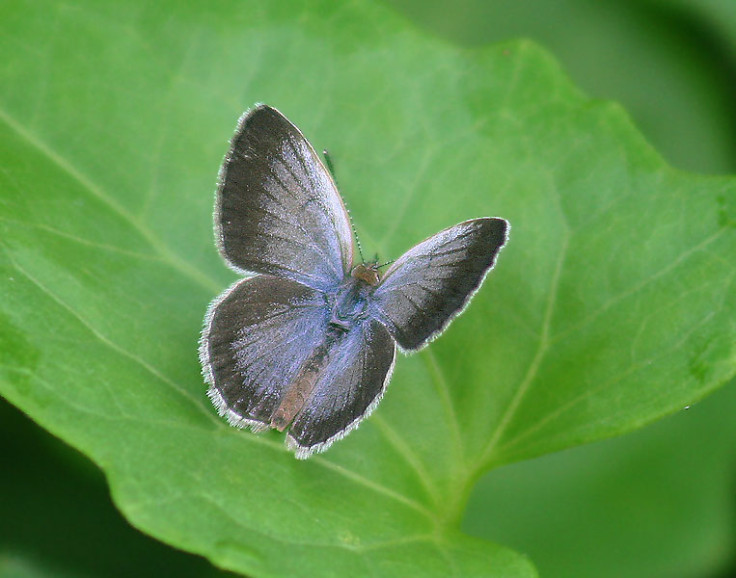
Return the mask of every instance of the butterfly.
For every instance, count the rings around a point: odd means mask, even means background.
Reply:
[[[217,410],[232,425],[258,432],[273,428],[287,432],[286,445],[300,460],[322,451],[357,427],[376,408],[389,382],[398,349],[409,353],[420,349],[445,329],[479,288],[508,237],[509,223],[502,218],[482,218],[465,221],[442,231],[413,247],[381,274],[377,263],[355,262],[350,218],[329,171],[299,129],[275,108],[259,104],[242,116],[219,174],[214,217],[217,246],[229,267],[247,276],[233,284],[209,305],[200,342],[200,359],[209,395]]]

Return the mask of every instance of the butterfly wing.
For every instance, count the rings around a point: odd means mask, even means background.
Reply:
[[[296,452],[296,457],[302,459],[309,457],[312,453],[324,451],[335,441],[342,438],[359,425],[361,421],[371,413],[381,399],[390,378],[395,358],[395,342],[382,324],[373,319],[367,319],[352,328],[332,343],[312,393],[290,426],[287,445]]]
[[[372,307],[375,317],[381,320],[403,350],[417,350],[442,331],[457,313],[461,311],[481,284],[487,272],[493,267],[498,253],[506,242],[509,228],[508,222],[499,218],[484,218],[466,221],[442,231],[412,248],[391,266],[374,293]]]
[[[206,317],[200,347],[200,357],[206,382],[210,385],[209,394],[220,414],[226,417],[231,424],[238,427],[251,426],[255,431],[265,430],[287,387],[296,379],[302,364],[324,340],[329,313],[321,293],[291,280],[267,275],[259,275],[237,282],[212,303]]]
[[[221,253],[231,266],[237,270],[283,276],[322,291],[339,283],[352,265],[352,240],[349,218],[332,178],[312,147],[299,130],[274,108],[259,105],[242,116],[220,173],[215,216],[216,232]]]

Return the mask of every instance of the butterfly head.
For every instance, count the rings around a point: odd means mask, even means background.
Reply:
[[[355,279],[357,279],[371,286],[375,286],[379,283],[380,279],[379,265],[378,265],[377,259],[374,261],[360,264],[354,267],[351,272],[351,276]]]

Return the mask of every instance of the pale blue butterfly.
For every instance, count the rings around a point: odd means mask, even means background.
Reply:
[[[287,445],[300,459],[324,450],[355,428],[378,404],[390,379],[397,346],[404,351],[417,351],[441,332],[466,305],[496,261],[497,254],[507,241],[509,224],[502,218],[481,218],[462,222],[421,242],[393,263],[382,278],[376,263],[353,263],[353,243],[349,218],[332,177],[302,133],[276,109],[260,104],[242,116],[220,173],[215,212],[216,235],[219,249],[230,267],[249,276],[237,282],[212,302],[207,313],[200,346],[200,357],[210,397],[219,412],[231,425],[261,431],[269,428],[288,429]]]

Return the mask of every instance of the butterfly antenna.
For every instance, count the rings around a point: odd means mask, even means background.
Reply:
[[[324,149],[322,152],[326,165],[332,177],[337,185],[337,180],[331,156],[328,150]]]
[[[393,264],[395,261],[396,260],[392,260],[377,266],[377,268],[382,268],[389,265]]]
[[[365,263],[365,260],[363,256],[362,249],[360,241],[358,237],[357,231],[351,215],[348,210],[348,215],[349,215],[354,238],[358,249],[361,260],[361,263]]]
[[[354,239],[360,256],[361,263],[366,263],[362,252],[362,248],[352,216],[346,206],[346,210],[348,214]],[[337,180],[334,167],[331,156],[327,149],[323,149],[322,153],[325,160],[325,163],[337,187]]]

